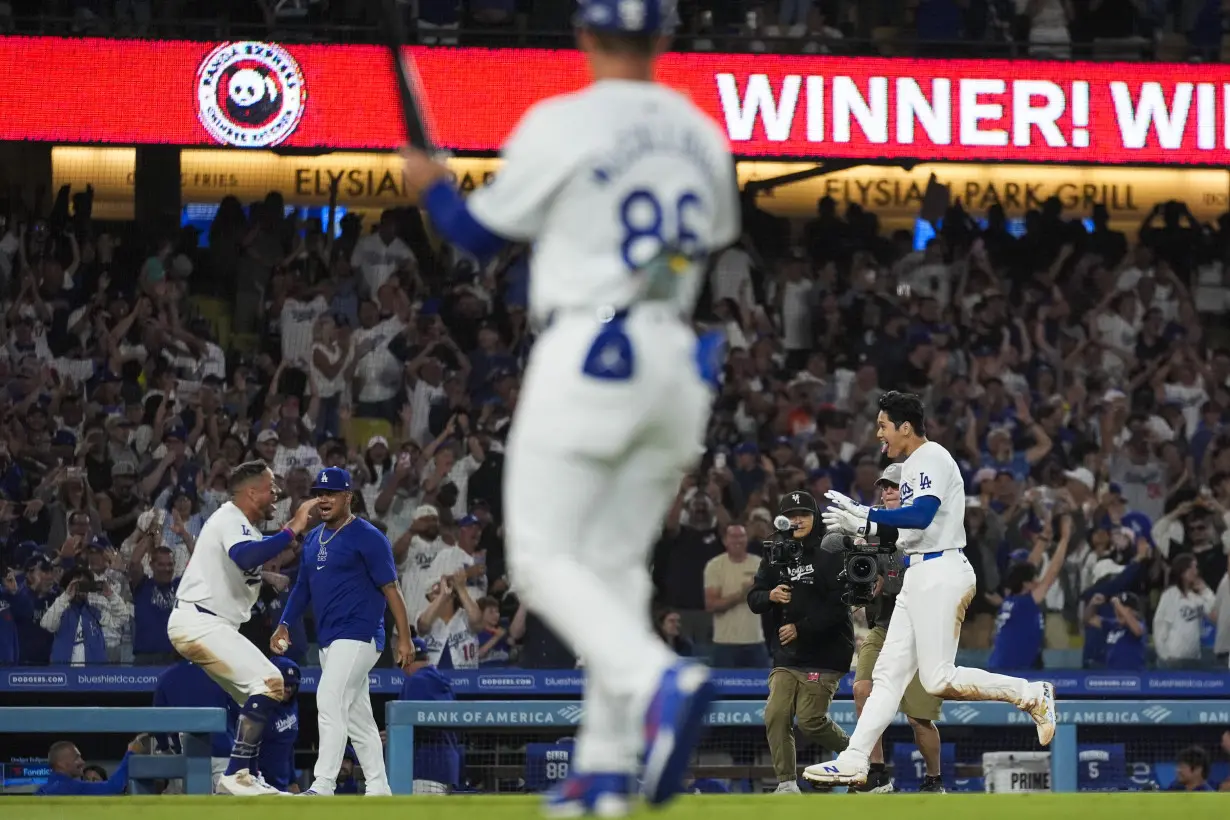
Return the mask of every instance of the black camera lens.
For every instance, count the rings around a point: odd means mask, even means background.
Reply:
[[[847,582],[851,584],[873,584],[878,574],[878,568],[876,560],[873,556],[864,554],[855,554],[850,557],[846,565]]]

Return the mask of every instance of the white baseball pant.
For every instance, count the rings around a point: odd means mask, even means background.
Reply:
[[[311,789],[321,794],[334,794],[336,779],[344,757],[347,738],[352,742],[364,773],[367,795],[390,795],[391,791],[387,777],[382,745],[371,705],[369,674],[380,655],[374,640],[367,642],[340,638],[320,650],[321,675],[316,694],[319,732],[319,750]]]
[[[1026,709],[1030,703],[1029,682],[1024,679],[997,674],[980,669],[954,665],[959,637],[966,610],[975,593],[975,572],[965,557],[959,550],[948,550],[941,557],[909,565],[891,617],[884,645],[873,671],[873,687],[845,754],[867,760],[876,741],[891,722],[898,709],[905,689],[917,670],[924,689],[933,695],[947,700],[1003,701]]]
[[[649,554],[685,470],[694,464],[701,451],[711,398],[694,365],[695,337],[690,329],[655,304],[634,309],[625,326],[637,359],[631,381],[605,381],[583,375],[582,364],[601,325],[594,316],[579,313],[564,317],[538,339],[528,368],[508,442],[504,489],[510,577],[518,596],[586,662],[585,711],[576,745],[574,770],[582,772],[618,773],[635,771],[643,744],[642,718],[663,671],[677,659],[651,629]]]
[[[181,656],[199,666],[229,694],[241,707],[250,696],[265,695],[280,702],[284,691],[282,673],[259,649],[240,633],[237,626],[226,619],[199,611],[192,603],[178,602],[169,617],[167,631],[172,645]]]

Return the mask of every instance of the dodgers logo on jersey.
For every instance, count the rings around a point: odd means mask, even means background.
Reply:
[[[244,536],[252,536],[252,532],[247,525],[241,525],[241,531]]]
[[[900,499],[903,506],[909,502],[914,494],[914,490],[908,482],[900,484]]]

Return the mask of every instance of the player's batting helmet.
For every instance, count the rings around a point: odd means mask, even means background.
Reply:
[[[601,31],[634,34],[666,33],[672,30],[676,23],[676,0],[579,0],[579,8],[574,21],[578,27]]]
[[[803,512],[815,516],[819,515],[818,505],[814,497],[809,493],[801,491],[793,491],[782,496],[779,506],[778,514],[787,516],[791,513]]]

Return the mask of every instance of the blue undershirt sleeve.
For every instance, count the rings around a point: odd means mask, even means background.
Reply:
[[[421,201],[423,206],[431,217],[434,226],[446,240],[476,257],[480,263],[485,263],[497,254],[507,243],[505,239],[492,232],[478,221],[468,210],[464,201],[449,180],[442,179],[425,189]]]
[[[940,508],[940,499],[935,496],[929,495],[918,497],[910,504],[897,509],[872,509],[869,515],[869,521],[878,524],[882,523],[902,529],[926,529],[933,521]]]
[[[259,540],[240,542],[230,547],[228,553],[231,558],[241,569],[248,570],[258,567],[267,561],[275,557],[289,546],[293,538],[293,533],[288,529],[283,529],[279,533]]]

